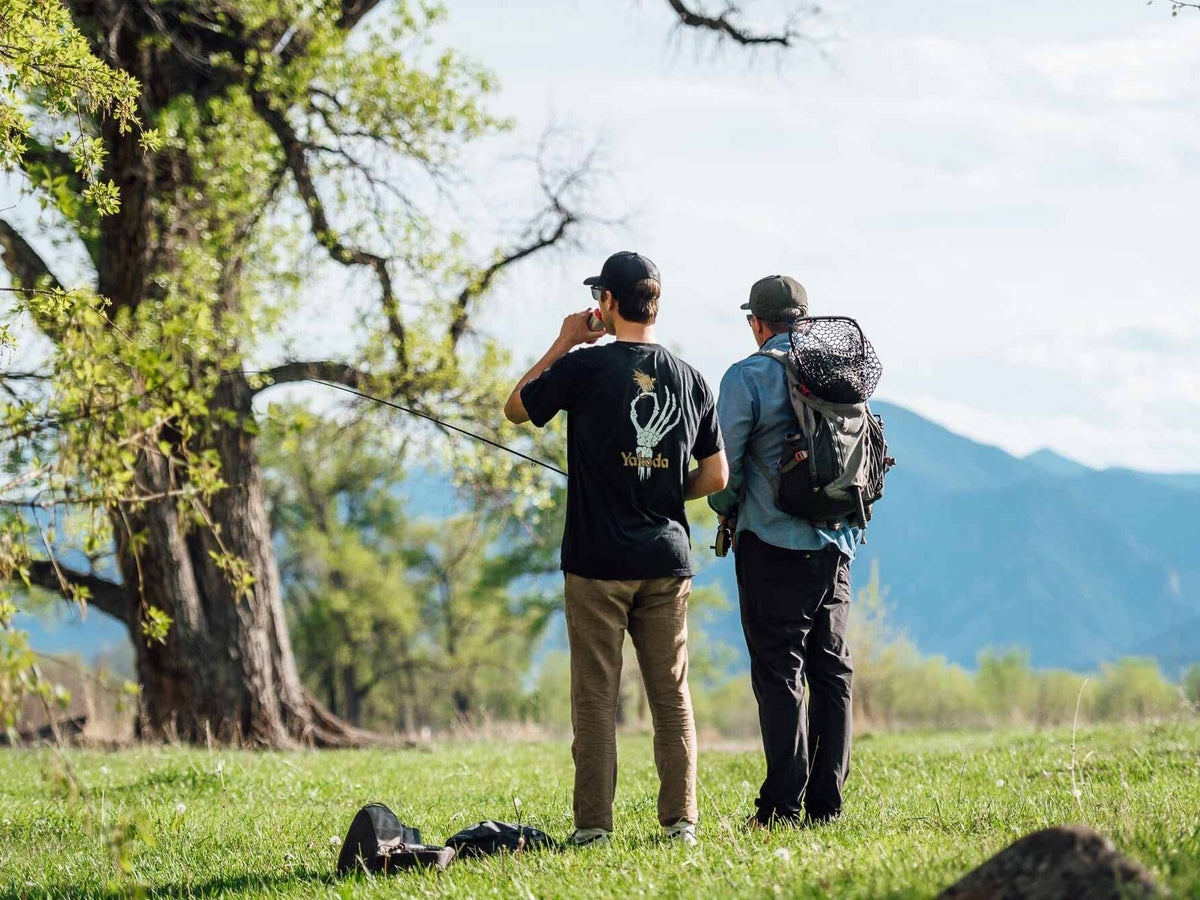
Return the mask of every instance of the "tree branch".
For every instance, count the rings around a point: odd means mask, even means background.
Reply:
[[[711,15],[701,9],[691,9],[681,0],[666,0],[670,7],[674,10],[683,26],[716,32],[722,39],[730,39],[741,45],[777,45],[790,48],[802,35],[793,29],[790,23],[779,33],[754,33],[735,23],[732,19],[740,12],[736,5],[729,2],[719,14]]]
[[[6,220],[0,218],[0,256],[12,277],[15,287],[27,290],[42,288],[62,289],[61,284],[38,254]]]
[[[598,149],[594,148],[580,161],[554,173],[548,160],[549,154],[548,145],[555,132],[551,128],[541,138],[537,159],[539,182],[547,203],[527,225],[524,239],[515,247],[499,255],[497,259],[474,276],[458,295],[452,308],[449,335],[452,346],[456,346],[467,330],[473,301],[484,294],[506,268],[524,259],[570,239],[573,232],[587,218],[576,210],[577,194],[586,188],[593,175]]]
[[[533,241],[505,254],[483,270],[475,280],[460,293],[455,303],[449,334],[452,344],[457,344],[465,332],[468,324],[471,301],[486,292],[498,275],[507,267],[525,258],[554,245],[565,237],[569,229],[577,220],[572,214],[564,212],[558,220],[552,232],[537,236]]]
[[[368,382],[369,374],[349,364],[332,360],[318,360],[316,361],[290,361],[257,373],[270,379],[270,383],[254,390],[256,394],[272,386],[309,380],[327,381],[344,385],[362,391]]]
[[[342,10],[337,21],[337,27],[347,30],[354,28],[361,20],[379,4],[382,0],[342,0],[341,6]]]
[[[308,13],[303,13],[299,18],[288,25],[276,39],[274,35],[265,35],[261,30],[256,36],[260,44],[264,42],[272,45],[272,53],[280,58],[285,64],[304,53],[311,35],[304,30]],[[381,0],[341,0],[339,15],[335,23],[340,30],[350,31],[369,13],[383,1]],[[250,40],[246,46],[252,46],[255,42]]]
[[[19,399],[20,395],[12,383],[17,382],[32,382],[36,383],[49,381],[51,376],[44,373],[30,372],[0,371],[0,389],[14,399]]]
[[[80,198],[87,185],[68,154],[50,144],[43,143],[33,138],[29,138],[27,148],[20,161],[21,167],[35,187],[46,187],[47,183],[59,179],[65,179],[64,185],[69,198]],[[57,191],[52,189],[46,192],[67,221],[71,225],[87,252],[94,266],[99,264],[99,242],[98,238],[99,218],[93,205],[76,200],[73,209],[61,202]]]
[[[70,585],[86,588],[90,594],[88,604],[128,625],[133,606],[123,585],[92,574],[78,572],[48,559],[32,561],[29,566],[29,577],[31,584],[67,596],[63,589],[63,581]]]
[[[395,346],[401,368],[407,368],[406,332],[399,313],[399,306],[395,297],[387,260],[383,257],[345,244],[332,227],[324,204],[319,195],[306,155],[307,146],[299,137],[284,113],[271,105],[270,98],[256,89],[252,93],[253,105],[258,113],[275,134],[284,152],[286,163],[309,214],[312,234],[334,260],[346,266],[362,266],[372,270],[380,284],[382,305]]]
[[[81,174],[77,171],[68,153],[30,137],[27,141],[27,148],[21,159],[21,165],[31,177],[39,167],[55,177],[64,177],[69,191],[74,194],[82,194],[86,186]]]

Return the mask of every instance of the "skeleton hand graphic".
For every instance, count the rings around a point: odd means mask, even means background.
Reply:
[[[630,417],[635,429],[636,441],[636,455],[641,458],[649,458],[668,432],[680,421],[681,413],[674,397],[668,391],[665,402],[660,409],[660,403],[657,393],[643,391],[635,396],[630,405]],[[639,421],[637,408],[640,401],[647,397],[651,399],[653,407],[649,420],[643,426]],[[650,471],[649,467],[639,466],[639,479],[644,480],[649,479]]]

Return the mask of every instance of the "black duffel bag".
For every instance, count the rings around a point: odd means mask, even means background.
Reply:
[[[447,847],[454,849],[458,857],[466,858],[505,853],[526,852],[539,849],[549,849],[557,846],[555,841],[542,831],[536,828],[491,820],[485,820],[462,830],[447,840]]]

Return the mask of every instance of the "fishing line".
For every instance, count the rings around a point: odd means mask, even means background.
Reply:
[[[407,413],[430,421],[438,425],[479,441],[566,477],[567,473],[554,465],[521,452],[501,443],[441,420],[431,415],[373,395],[336,383],[313,378],[305,378],[304,380],[348,393]]]

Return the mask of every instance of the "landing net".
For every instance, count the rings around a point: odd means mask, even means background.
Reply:
[[[817,398],[836,403],[864,403],[874,391],[882,374],[882,365],[873,348],[854,319],[846,317],[813,317],[799,320],[790,333],[790,356],[797,368],[800,380]]]

